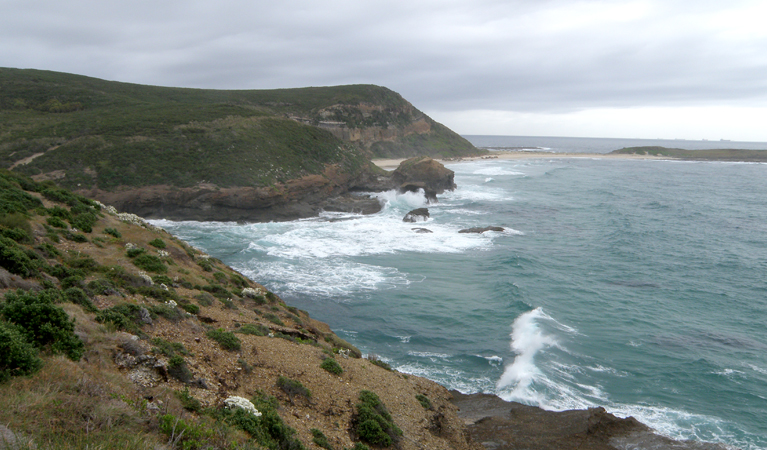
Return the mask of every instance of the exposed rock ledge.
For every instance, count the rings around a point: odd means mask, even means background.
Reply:
[[[402,192],[423,189],[430,201],[436,201],[436,195],[455,188],[453,172],[429,157],[419,157],[403,161],[398,169],[388,174],[376,173],[374,169],[368,168],[354,175],[343,172],[338,166],[327,166],[322,175],[310,175],[270,187],[244,187],[222,188],[215,185],[203,184],[189,188],[158,185],[126,189],[110,192],[97,189],[80,191],[84,195],[114,206],[119,210],[133,213],[146,218],[163,218],[175,220],[224,221],[283,221],[316,216],[323,211],[350,212],[368,214],[379,212],[382,207],[378,200],[362,193],[397,189]]]
[[[507,402],[494,395],[486,394],[462,394],[457,391],[451,391],[453,404],[459,408],[458,416],[467,424],[471,438],[489,450],[534,449],[541,450],[612,450],[634,449],[673,450],[726,450],[724,445],[692,441],[676,441],[653,433],[651,429],[632,417],[622,419],[608,413],[602,408],[554,412],[513,402]]]

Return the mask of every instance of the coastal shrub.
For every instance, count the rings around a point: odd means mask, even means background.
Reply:
[[[168,374],[182,382],[187,383],[192,380],[192,374],[188,367],[186,362],[183,357],[176,355],[169,359],[167,368]]]
[[[74,242],[83,243],[88,242],[88,239],[82,234],[68,232],[64,234],[64,237],[69,240]]]
[[[63,292],[64,299],[69,302],[82,306],[86,311],[91,312],[97,312],[98,310],[93,304],[90,299],[85,292],[81,289],[77,287],[70,287]]]
[[[42,202],[37,198],[25,192],[9,183],[0,183],[0,213],[25,213],[30,210],[42,206]]]
[[[74,227],[84,232],[88,233],[92,233],[92,228],[98,220],[98,216],[94,213],[89,211],[87,212],[82,212],[74,216],[72,220],[70,220],[70,224]]]
[[[246,324],[235,330],[235,333],[245,334],[259,336],[266,336],[270,333],[270,329],[260,324]]]
[[[266,319],[275,324],[281,326],[285,326],[285,325],[281,320],[279,317],[272,313],[267,313],[263,315]]]
[[[181,301],[178,306],[178,307],[191,314],[197,314],[200,312],[200,308],[196,305],[188,302],[189,301]]]
[[[168,341],[164,339],[157,337],[159,338],[152,338],[151,343],[155,346],[152,348],[152,352],[164,355],[168,357],[172,357],[178,355],[185,355],[187,356],[191,354],[185,347],[182,343]]]
[[[417,399],[424,409],[431,409],[432,407],[431,403],[427,396],[423,394],[418,394],[414,397]]]
[[[66,229],[69,227],[68,226],[61,218],[57,217],[50,217],[46,218],[46,223],[51,226],[57,228]]]
[[[8,214],[0,214],[0,232],[4,236],[9,238],[17,242],[32,243],[32,229],[28,219],[23,213],[10,213]]]
[[[169,289],[167,290],[158,285],[154,285],[150,286],[141,286],[136,288],[136,292],[142,295],[156,299],[160,301],[167,302],[171,300],[178,300],[179,298],[177,294],[173,291]]]
[[[239,408],[230,409],[226,408],[219,410],[219,417],[229,424],[246,432],[262,447],[274,450],[305,450],[303,444],[295,437],[296,431],[285,423],[277,412],[279,404],[274,397],[260,393],[250,400],[261,415],[257,416]]]
[[[361,358],[362,354],[360,350],[348,342],[331,332],[324,336],[326,342],[330,343],[334,349],[337,353],[341,350],[348,352],[348,355],[357,358]]]
[[[372,445],[376,445],[387,447],[397,441],[402,432],[394,422],[386,407],[377,395],[370,391],[364,390],[360,392],[359,399],[360,402],[355,405],[356,412],[352,420],[354,429],[360,440]]]
[[[0,266],[12,273],[24,277],[28,277],[36,273],[36,265],[23,249],[14,241],[6,237],[0,237]]]
[[[327,439],[327,438],[321,430],[314,428],[310,429],[313,437],[313,442],[319,446],[328,450],[334,450]]]
[[[207,332],[206,335],[213,340],[219,343],[222,348],[226,350],[239,350],[241,347],[241,341],[234,333],[225,331],[221,328],[216,329],[212,329]]]
[[[16,325],[27,341],[41,349],[48,349],[53,353],[63,354],[74,361],[79,360],[84,351],[84,344],[74,332],[74,323],[63,309],[53,304],[55,300],[61,300],[61,294],[58,290],[52,289],[37,293],[30,291],[22,291],[10,292],[5,295],[5,302],[0,308],[0,316],[6,320]]]
[[[157,316],[162,317],[171,322],[177,322],[186,318],[186,317],[177,307],[174,301],[170,300],[168,303],[164,303],[160,304],[152,305],[147,308],[151,313]]]
[[[100,323],[110,324],[119,330],[123,330],[131,332],[135,334],[145,324],[151,323],[156,317],[151,311],[138,305],[131,303],[122,303],[101,311],[96,315],[95,320]]]
[[[130,258],[134,258],[146,252],[147,251],[143,248],[139,247],[132,247],[134,248],[130,248],[126,251],[126,255]]]
[[[161,273],[167,273],[167,267],[159,257],[153,255],[145,254],[141,254],[133,259],[132,262],[135,266],[148,272]]]
[[[213,305],[214,297],[207,293],[203,292],[194,297],[197,301],[199,305],[204,306],[209,306]]]
[[[271,303],[274,303],[279,301],[279,298],[273,293],[269,291],[265,294],[266,299]]]
[[[27,341],[19,330],[11,324],[0,319],[0,383],[5,381],[14,376],[27,375],[35,373],[42,367],[42,361],[38,356],[37,350]]]
[[[233,296],[232,293],[222,286],[217,284],[208,285],[202,286],[202,290],[210,293],[214,296],[220,298],[229,298]]]
[[[170,286],[174,283],[173,282],[169,276],[165,275],[156,275],[151,277],[153,282],[156,284],[165,284],[166,286]]]
[[[337,361],[333,358],[328,357],[321,363],[320,367],[325,370],[332,374],[339,375],[343,373],[343,369]]]
[[[36,248],[45,256],[49,258],[55,258],[61,256],[61,252],[52,245],[48,243],[44,243]]]
[[[292,404],[293,402],[293,398],[297,395],[302,396],[308,399],[311,398],[311,393],[300,381],[291,379],[283,376],[280,376],[277,381],[277,386],[287,394]]]
[[[367,357],[367,358],[371,363],[384,369],[390,371],[392,370],[391,366],[387,363],[379,359],[377,355],[371,353]]]
[[[205,258],[203,259],[198,259],[197,263],[204,271],[208,272],[212,272],[214,268],[213,264],[209,259]]]
[[[66,262],[69,267],[77,269],[82,269],[85,273],[89,273],[99,268],[99,264],[95,260],[89,256],[85,255],[85,256],[76,257],[70,259]]]
[[[157,238],[147,243],[150,245],[159,249],[165,249],[167,245],[166,244],[162,239],[158,238]]]
[[[103,231],[104,233],[112,236],[116,238],[121,238],[122,236],[120,232],[114,228],[105,228]]]
[[[178,448],[186,450],[199,450],[213,448],[207,444],[216,438],[216,431],[209,427],[199,424],[188,423],[182,419],[170,414],[160,415],[159,424],[159,428],[161,432],[169,437],[169,442],[174,444],[172,448]]]
[[[187,386],[183,391],[176,391],[175,395],[179,400],[183,408],[187,410],[187,411],[199,413],[202,409],[202,405],[200,401],[193,397],[190,393]]]

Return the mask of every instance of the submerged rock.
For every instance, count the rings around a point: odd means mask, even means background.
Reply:
[[[405,215],[402,222],[408,222],[412,223],[422,221],[426,221],[430,216],[430,212],[429,214],[428,208],[419,208],[412,210]]]
[[[430,230],[425,228],[412,228],[413,231],[420,234],[425,234],[432,233],[434,232]]]
[[[503,227],[493,226],[490,226],[486,227],[476,227],[465,229],[460,230],[459,233],[478,233],[480,234],[489,231],[503,232],[505,230]]]

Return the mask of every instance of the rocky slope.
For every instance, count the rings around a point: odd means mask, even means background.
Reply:
[[[48,184],[37,184],[8,172],[0,172],[0,295],[0,381],[0,430],[6,438],[34,444],[39,448],[200,448],[289,448],[364,449],[363,443],[381,447],[360,424],[362,393],[374,392],[395,425],[392,446],[401,449],[481,449],[470,440],[446,389],[430,381],[389,370],[378,361],[360,358],[360,352],[306,313],[284,304],[276,295],[221,263],[132,215],[120,214]],[[60,327],[70,346],[63,349],[54,342],[38,342],[23,333],[40,323],[49,329]],[[263,416],[248,416],[225,407],[225,400],[233,396],[251,399]],[[50,311],[30,321],[11,314],[17,307]],[[73,328],[60,320],[60,314],[73,318]]]

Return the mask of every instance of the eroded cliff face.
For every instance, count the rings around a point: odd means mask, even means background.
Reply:
[[[377,192],[395,189],[403,192],[423,189],[430,201],[436,201],[436,195],[455,188],[453,172],[431,158],[423,157],[404,161],[398,169],[391,173],[383,173],[370,166],[354,174],[344,171],[336,165],[327,165],[322,175],[309,175],[267,187],[246,187],[224,188],[211,184],[202,184],[189,188],[181,188],[164,185],[156,185],[137,188],[125,188],[114,191],[105,191],[97,189],[83,190],[78,193],[114,206],[120,210],[133,213],[146,218],[157,219],[213,221],[241,221],[256,222],[283,221],[316,216],[323,211],[330,211],[369,214],[379,212],[382,207],[378,199],[369,196],[364,192]]]

